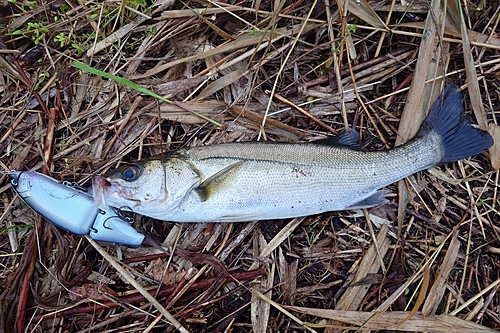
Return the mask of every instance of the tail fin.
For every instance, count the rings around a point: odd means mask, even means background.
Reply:
[[[461,95],[458,88],[455,84],[449,84],[433,105],[420,130],[417,136],[423,136],[431,131],[435,132],[441,136],[445,154],[441,162],[443,163],[452,162],[484,152],[493,145],[493,140],[489,133],[480,129],[474,127],[466,120]]]

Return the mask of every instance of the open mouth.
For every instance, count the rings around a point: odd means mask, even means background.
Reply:
[[[106,198],[104,191],[105,191],[105,187],[107,187],[111,185],[111,183],[101,176],[95,176],[93,177],[92,178],[92,186],[94,202],[95,206],[99,208],[103,209],[107,207],[107,203]]]
[[[113,204],[123,204],[122,200],[128,200],[135,201],[133,198],[133,193],[132,189],[122,186],[119,184],[110,181],[102,176],[95,176],[92,178],[92,182],[94,201],[95,205],[99,208],[103,208],[109,205],[114,206]]]

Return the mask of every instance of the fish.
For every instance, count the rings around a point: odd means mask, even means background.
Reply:
[[[449,84],[433,105],[415,137],[402,145],[389,149],[369,151],[360,148],[357,131],[348,131],[338,137],[317,141],[298,143],[254,142],[227,143],[192,147],[170,152],[133,163],[128,163],[101,176],[94,176],[93,188],[96,204],[107,204],[160,220],[176,222],[239,222],[290,218],[344,210],[368,208],[388,202],[385,196],[389,192],[383,188],[417,172],[479,154],[487,150],[493,143],[492,137],[485,131],[471,125],[465,117],[461,94],[456,84]]]

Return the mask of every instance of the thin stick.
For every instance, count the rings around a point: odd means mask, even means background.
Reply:
[[[143,297],[147,300],[164,316],[166,320],[178,330],[183,333],[190,333],[187,329],[183,327],[181,323],[176,320],[166,309],[133,278],[128,271],[124,269],[121,265],[115,258],[110,255],[94,240],[87,235],[84,236],[90,243],[117,271],[124,282],[130,284],[140,292]]]
[[[292,108],[298,111],[308,118],[313,121],[326,130],[327,130],[336,135],[340,134],[339,133],[328,125],[316,117],[314,116],[304,109],[298,106],[292,102],[276,93],[274,93],[272,97]],[[270,94],[270,91],[266,90],[266,94]]]

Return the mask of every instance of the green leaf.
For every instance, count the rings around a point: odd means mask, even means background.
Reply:
[[[105,78],[110,79],[118,83],[150,96],[158,99],[167,103],[177,105],[171,101],[133,82],[128,79],[111,74],[97,69],[87,65],[78,61],[74,61],[72,65],[74,67],[88,72]],[[223,127],[221,124],[198,113],[191,111],[182,108],[182,109],[193,113],[197,116],[210,122],[219,127]]]

